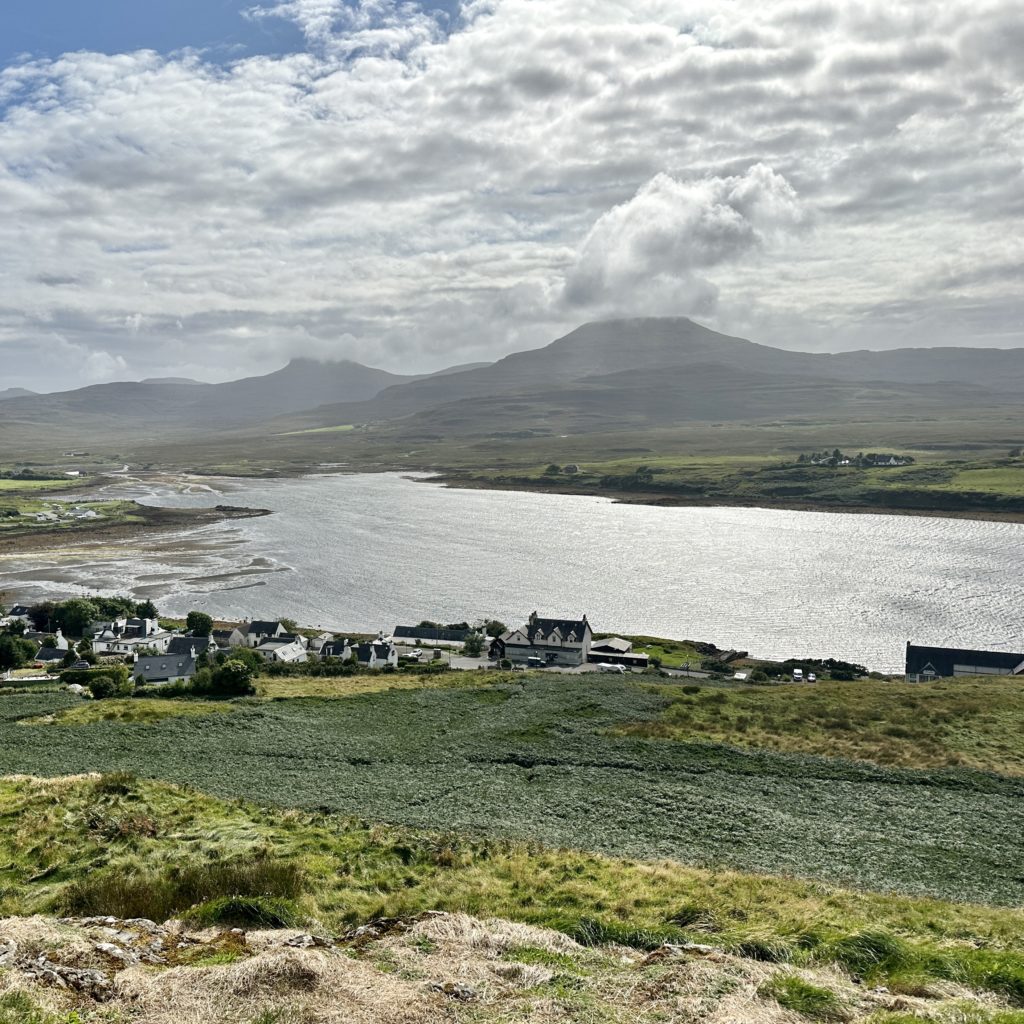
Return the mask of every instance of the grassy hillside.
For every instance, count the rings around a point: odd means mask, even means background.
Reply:
[[[1024,1004],[1024,911],[862,893],[789,879],[608,858],[564,849],[383,826],[318,812],[268,810],[243,801],[224,802],[188,789],[111,776],[61,780],[0,779],[0,915],[46,913],[163,919],[182,915],[193,925],[300,926],[335,935],[352,925],[380,918],[413,918],[427,910],[463,912],[553,928],[588,947],[614,941],[639,950],[692,941],[715,948],[712,963],[734,955],[762,965],[759,981],[772,983],[758,998],[799,1008],[800,986],[788,980],[809,969],[831,968],[836,1009],[852,1000],[864,1005],[867,986],[883,984],[893,992],[932,998],[968,991],[942,986],[951,982],[988,994],[992,1003]],[[639,1016],[585,1016],[616,974],[599,953],[591,961],[574,943],[520,932],[515,960],[557,968],[580,980],[538,994],[567,1001],[573,1020],[637,1020]],[[253,954],[237,941],[230,949],[192,951],[193,963],[225,965]],[[663,977],[674,957],[642,961],[641,965],[661,964],[653,975],[632,974],[633,986]],[[439,924],[420,952],[431,952],[451,925]],[[640,960],[621,949],[612,954],[621,969]],[[572,993],[589,992],[590,998],[577,1005]],[[153,984],[162,967],[146,968]]]
[[[747,748],[786,751],[915,768],[967,767],[1009,775],[1024,776],[1024,687],[1019,680],[956,679],[920,685],[869,682],[802,684],[732,690],[701,689],[694,686],[658,686],[654,689],[670,701],[658,719],[633,723],[622,728],[622,734],[690,742],[703,741]]]
[[[369,819],[428,829],[449,828],[485,839],[517,838],[629,857],[658,858],[765,873],[782,873],[857,887],[1009,905],[1024,903],[1024,781],[960,768],[914,770],[859,764],[805,753],[759,750],[623,734],[637,723],[660,723],[681,697],[617,678],[479,675],[458,677],[459,685],[358,693],[346,696],[235,701],[231,713],[126,721],[119,715],[94,721],[28,725],[24,721],[82,706],[65,693],[0,697],[0,773],[25,772],[48,775],[117,769],[289,807],[320,807]],[[766,692],[782,704],[789,698],[785,688]]]

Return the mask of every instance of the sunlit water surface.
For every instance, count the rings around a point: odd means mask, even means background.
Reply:
[[[217,481],[182,491],[125,480],[117,493],[158,505],[246,505],[274,509],[274,516],[218,524],[182,534],[158,534],[149,545],[82,545],[55,556],[24,555],[0,562],[0,588],[27,597],[94,590],[152,596],[167,614],[198,608],[224,618],[289,616],[312,626],[367,631],[432,617],[452,621],[492,616],[516,624],[533,609],[552,615],[587,615],[597,630],[708,640],[766,657],[835,656],[889,671],[901,668],[905,641],[1020,650],[1024,640],[1024,525],[952,519],[725,508],[669,508],[622,505],[596,497],[443,488],[396,474],[326,476],[256,483]]]

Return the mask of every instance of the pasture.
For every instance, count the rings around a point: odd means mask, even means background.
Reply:
[[[137,722],[114,719],[30,727],[18,722],[75,706],[74,699],[59,693],[0,698],[0,775],[23,772],[47,776],[118,770],[195,786],[223,797],[244,797],[286,807],[316,808],[405,827],[451,830],[483,839],[524,840],[624,857],[804,878],[856,888],[1002,905],[1024,903],[1024,780],[958,767],[911,771],[789,751],[745,750],[723,744],[629,735],[638,723],[663,721],[675,700],[661,691],[610,678],[522,676],[488,685],[386,690],[342,697],[255,699],[233,702],[233,713],[167,717]],[[770,695],[786,701],[782,686]]]

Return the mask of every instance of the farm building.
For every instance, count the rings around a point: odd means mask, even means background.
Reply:
[[[906,678],[911,681],[923,681],[935,678],[981,675],[1024,675],[1024,653],[918,646],[908,642],[906,650]]]

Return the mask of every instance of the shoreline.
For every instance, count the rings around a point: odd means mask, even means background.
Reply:
[[[0,536],[0,554],[25,553],[53,547],[63,542],[71,544],[134,540],[140,535],[201,527],[231,520],[255,518],[274,514],[272,510],[223,505],[206,508],[179,508],[152,506],[137,504],[131,515],[139,517],[138,521],[103,523],[93,523],[83,526],[41,528],[9,533]]]
[[[420,482],[431,483],[453,489],[471,489],[539,493],[606,498],[617,504],[659,507],[738,508],[808,512],[903,516],[996,522],[1024,523],[1024,512],[929,508],[790,501],[768,497],[742,500],[727,497],[701,498],[642,491],[625,492],[599,488],[579,488],[564,484],[550,484],[540,481],[490,481],[476,477],[466,478],[452,472],[435,470],[411,470],[405,466],[405,472],[427,473],[428,477]]]

